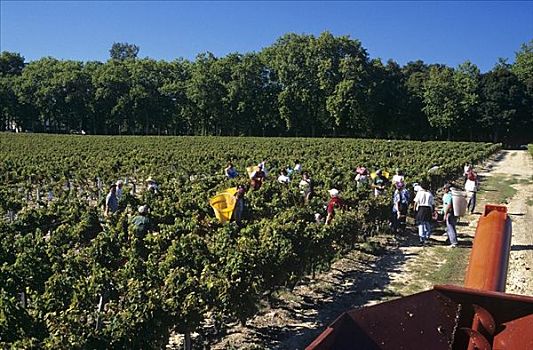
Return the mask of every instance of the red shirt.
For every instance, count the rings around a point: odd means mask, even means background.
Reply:
[[[334,211],[335,207],[341,208],[345,205],[344,204],[341,198],[337,197],[332,197],[329,202],[327,208],[327,213],[330,214],[334,214]]]
[[[473,181],[475,181],[477,177],[476,173],[472,170],[471,170],[467,172],[467,179]]]

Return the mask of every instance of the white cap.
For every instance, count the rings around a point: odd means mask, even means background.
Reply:
[[[339,192],[337,189],[333,188],[333,189],[328,190],[329,194],[333,197],[334,197],[338,196]]]
[[[417,192],[421,189],[423,188],[417,183],[414,183],[413,186],[414,191]]]
[[[148,212],[148,206],[146,205],[141,205],[143,206],[139,206],[138,211],[139,213],[144,214]]]

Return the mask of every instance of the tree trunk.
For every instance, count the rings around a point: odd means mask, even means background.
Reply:
[[[186,331],[184,335],[184,350],[192,350],[192,344],[191,335],[190,331]]]

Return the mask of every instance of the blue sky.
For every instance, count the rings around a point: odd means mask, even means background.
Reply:
[[[373,2],[355,1],[291,1],[218,1],[214,2],[158,1],[14,1],[0,0],[0,50],[19,52],[29,61],[48,56],[65,59],[106,61],[109,56],[109,49],[114,42],[129,42],[140,46],[140,57],[170,60],[179,57],[193,59],[199,53],[209,51],[220,57],[231,52],[244,52],[258,51],[271,44],[282,35],[289,32],[313,34],[317,35],[326,30],[336,35],[346,35],[360,40],[372,58],[393,59],[402,65],[412,60],[421,59],[428,63],[443,63],[454,67],[468,59],[478,65],[482,71],[489,71],[501,56],[512,61],[521,44],[533,39],[533,2],[494,1],[490,2],[472,2],[452,1],[448,2],[396,1]]]

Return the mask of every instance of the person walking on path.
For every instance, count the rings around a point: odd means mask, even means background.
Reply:
[[[391,221],[391,227],[394,233],[397,233],[400,229],[400,231],[404,231],[406,226],[406,218],[408,207],[410,201],[410,197],[409,192],[403,182],[400,181],[395,184],[396,189],[393,194],[393,201]]]
[[[418,226],[419,239],[421,244],[424,244],[428,241],[431,234],[431,227],[430,222],[432,215],[434,204],[434,199],[433,195],[429,191],[425,189],[426,184],[420,184],[418,191],[414,199],[414,208],[416,212],[416,217],[415,219]]]
[[[471,165],[466,173],[465,191],[467,192],[467,198],[468,202],[467,207],[471,215],[472,213],[473,215],[476,204],[476,194],[479,186],[478,177],[472,166]]]
[[[118,209],[118,199],[116,193],[116,188],[117,188],[116,184],[110,185],[109,192],[106,197],[104,215],[107,216],[111,214],[116,212]]]
[[[443,189],[444,193],[442,201],[443,201],[443,208],[442,212],[445,220],[447,229],[447,233],[450,243],[450,247],[454,248],[458,245],[456,227],[457,222],[457,218],[454,214],[452,196],[451,191],[452,187],[451,184],[446,184]]]

